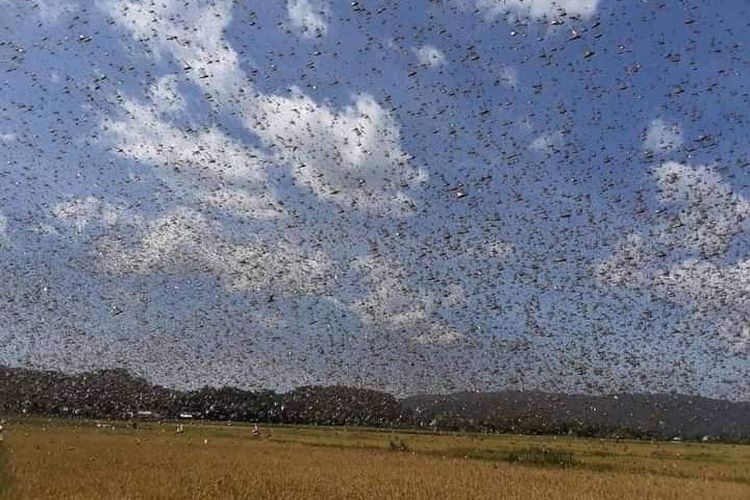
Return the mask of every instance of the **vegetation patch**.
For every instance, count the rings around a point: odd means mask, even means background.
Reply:
[[[402,452],[411,451],[406,441],[398,437],[390,439],[389,444],[390,450],[395,451],[404,451]]]
[[[11,483],[10,467],[6,449],[1,442],[0,445],[0,499],[8,497],[10,493]]]
[[[527,465],[565,467],[572,467],[578,465],[572,453],[568,451],[534,447],[511,451],[507,457],[507,461],[513,463],[518,463]]]

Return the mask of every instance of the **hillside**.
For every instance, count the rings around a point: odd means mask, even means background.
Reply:
[[[327,425],[357,425],[539,434],[565,434],[670,439],[678,436],[685,439],[701,439],[705,436],[716,440],[743,441],[750,439],[750,402],[735,402],[680,395],[621,394],[606,396],[573,395],[536,392],[459,393],[447,395],[418,395],[399,400],[392,395],[374,390],[341,386],[315,386],[301,387],[287,393],[206,387],[193,391],[181,391],[151,384],[147,380],[118,369],[76,374],[4,367],[0,371],[0,413],[63,416],[77,418],[135,418],[146,415],[153,418],[177,418],[187,412],[195,418],[217,420],[258,421],[277,423]]]
[[[607,431],[632,437],[680,437],[694,439],[710,436],[733,440],[750,436],[750,402],[734,402],[682,395],[652,394],[618,394],[605,396],[550,394],[535,391],[525,392],[508,391],[492,393],[459,393],[448,395],[420,395],[402,399],[402,407],[411,411],[421,420],[430,421],[436,425],[457,427],[469,425],[505,431],[531,433],[573,433],[587,435],[597,435]]]

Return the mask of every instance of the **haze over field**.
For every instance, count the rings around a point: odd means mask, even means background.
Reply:
[[[358,384],[400,394],[462,390],[541,389],[548,392],[675,392],[750,401],[750,146],[747,140],[750,6],[745,1],[483,0],[329,2],[324,0],[254,1],[0,0],[0,346],[0,364],[75,371],[122,366],[155,382],[185,389],[207,384],[283,390],[307,384]]]

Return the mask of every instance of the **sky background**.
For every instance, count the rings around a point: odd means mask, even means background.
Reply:
[[[750,77],[750,5],[743,1],[463,0],[390,2],[246,1],[0,0],[0,363],[72,371],[123,366],[158,383],[186,388],[208,384],[284,390],[300,385],[345,383],[405,394],[433,391],[521,389],[591,393],[674,392],[750,400],[750,143],[747,139]]]

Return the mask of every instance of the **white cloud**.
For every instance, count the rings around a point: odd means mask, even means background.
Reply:
[[[0,248],[4,247],[8,245],[7,226],[7,217],[0,213]]]
[[[115,274],[148,274],[161,271],[168,272],[207,272],[217,276],[228,289],[239,291],[250,290],[292,294],[305,293],[319,293],[326,289],[329,282],[326,276],[331,263],[323,251],[318,251],[308,254],[285,242],[270,244],[259,242],[237,242],[224,236],[221,224],[209,220],[202,214],[182,206],[171,213],[145,223],[139,243],[131,247],[115,236],[103,238],[99,241],[97,249],[104,257],[99,263],[103,270]]]
[[[411,167],[406,153],[401,149],[399,128],[394,118],[369,95],[357,96],[353,105],[339,111],[317,103],[294,88],[295,94],[289,97],[270,95],[259,98],[253,111],[251,127],[268,146],[275,145],[281,160],[293,166],[296,179],[322,198],[377,213],[405,210],[408,199],[405,191],[418,185],[425,180],[425,173]]]
[[[37,16],[45,24],[52,24],[58,22],[65,14],[69,14],[76,11],[77,7],[76,3],[66,0],[35,0],[31,4]],[[0,0],[0,6],[5,10],[11,7],[20,7],[23,2],[19,2],[15,0]]]
[[[221,156],[226,162],[215,162],[227,174],[227,164],[240,170],[249,165],[258,183],[269,163],[286,163],[293,168],[295,178],[319,196],[348,208],[362,209],[372,214],[393,214],[409,210],[410,200],[405,192],[425,181],[425,173],[410,166],[407,155],[401,148],[399,127],[394,117],[367,94],[356,96],[353,105],[340,110],[316,102],[295,87],[291,96],[257,93],[238,64],[238,56],[224,38],[223,31],[231,19],[231,2],[191,3],[186,9],[178,2],[164,2],[154,9],[123,1],[108,4],[112,16],[131,31],[134,37],[145,40],[159,58],[169,53],[191,68],[187,75],[211,97],[214,105],[239,116],[248,130],[258,136],[276,155],[267,157],[261,166],[258,152],[242,151],[242,146],[214,129],[193,137],[169,125],[149,105],[126,100],[122,106],[131,119],[106,124],[110,134],[116,137],[121,153],[150,163],[172,166],[175,161],[189,161],[195,140],[205,142],[195,160],[203,160],[202,156]],[[205,194],[203,199],[210,203],[223,196],[232,198],[225,205],[242,204],[248,193],[234,190],[230,186],[220,195]],[[151,91],[156,107],[163,106],[163,94],[175,91],[171,80],[163,80]],[[201,30],[184,30],[183,26],[201,25]]]
[[[509,87],[514,88],[518,87],[519,79],[519,74],[518,70],[514,67],[510,66],[502,66],[499,71],[499,78],[502,83]]]
[[[692,313],[692,325],[699,325],[708,320],[721,337],[736,351],[750,350],[750,307],[750,259],[741,259],[733,263],[724,263],[716,258],[725,254],[733,237],[747,231],[750,218],[750,201],[733,192],[717,173],[705,167],[692,167],[668,161],[653,172],[660,190],[659,200],[668,207],[644,232],[631,234],[622,240],[611,257],[597,266],[597,275],[603,284],[648,291],[661,299],[687,307]]]
[[[682,146],[683,142],[681,127],[677,124],[669,124],[660,119],[654,119],[649,125],[644,143],[644,149],[655,152],[667,152],[672,151]]]
[[[421,47],[412,49],[421,65],[428,66],[433,68],[442,66],[446,64],[446,58],[442,51],[431,45],[425,45]]]
[[[16,140],[16,134],[12,133],[0,133],[0,142],[11,142]]]
[[[688,305],[693,310],[693,322],[698,324],[705,319],[713,322],[717,332],[738,352],[750,352],[750,337],[748,330],[750,324],[750,259],[743,260],[731,265],[723,266],[710,262],[693,259],[687,259],[663,270],[655,276],[650,284],[652,291],[665,300]]]
[[[288,16],[291,24],[300,35],[306,37],[310,38],[324,35],[327,31],[328,27],[326,19],[328,9],[327,2],[312,0],[287,0],[287,7]]]
[[[54,23],[59,21],[64,15],[72,13],[76,11],[77,7],[75,3],[65,0],[38,0],[39,14],[44,23]]]
[[[540,135],[530,144],[529,148],[538,152],[552,152],[560,148],[563,143],[563,136],[560,130],[552,133]]]
[[[73,225],[78,233],[82,233],[85,228],[91,224],[101,223],[109,227],[138,226],[142,225],[142,219],[138,216],[132,214],[126,207],[114,205],[100,200],[92,196],[85,198],[80,198],[58,203],[52,211],[57,218]]]
[[[442,325],[434,325],[426,332],[421,333],[414,337],[414,341],[423,345],[449,346],[465,340],[466,337],[454,330]]]
[[[719,254],[725,251],[732,237],[747,227],[746,223],[750,215],[750,201],[732,191],[731,187],[714,171],[704,166],[692,167],[674,162],[666,162],[654,171],[659,189],[659,200],[663,204],[682,208],[661,225],[659,239],[665,244],[701,251],[705,255]]]
[[[162,77],[151,87],[150,92],[151,100],[160,112],[166,113],[184,110],[186,106],[185,100],[178,90],[177,85],[177,79],[176,75],[167,75]]]
[[[122,0],[102,0],[101,5],[114,20],[130,31],[134,39],[146,42],[154,57],[158,59],[171,56],[177,60],[195,83],[219,97],[225,98],[245,83],[240,69],[238,56],[224,37],[224,30],[232,20],[232,2],[224,1],[209,2],[204,0],[185,2],[166,0],[155,4]]]
[[[476,5],[488,19],[495,19],[506,14],[511,14],[514,19],[544,19],[553,18],[565,13],[569,16],[579,16],[583,18],[590,18],[596,11],[599,0],[476,0]]]
[[[352,264],[352,268],[359,273],[358,283],[369,291],[363,299],[352,304],[350,308],[367,324],[405,334],[414,342],[425,345],[442,345],[453,344],[467,338],[442,321],[431,317],[431,313],[443,304],[460,303],[464,298],[464,290],[458,285],[451,286],[447,298],[437,297],[408,286],[406,271],[395,263],[380,256],[369,256],[356,259]]]
[[[277,205],[273,190],[268,186],[263,155],[252,148],[248,148],[215,127],[208,127],[201,130],[183,130],[162,119],[152,106],[124,98],[122,105],[124,118],[105,120],[102,125],[118,154],[152,165],[157,168],[156,172],[176,194],[195,196],[209,207],[213,207],[251,218],[273,218],[280,215],[282,209]]]
[[[165,75],[153,85],[145,99],[120,97],[120,112],[101,119],[103,134],[114,153],[151,166],[182,206],[154,220],[143,220],[135,233],[139,241],[119,237],[117,231],[98,241],[99,265],[106,272],[117,274],[147,274],[156,272],[209,273],[218,277],[227,289],[267,291],[280,294],[323,293],[334,281],[327,276],[334,265],[326,250],[309,251],[283,239],[235,233],[230,237],[214,215],[217,209],[252,221],[289,218],[269,180],[272,173],[290,169],[296,181],[318,197],[347,208],[380,215],[398,215],[410,208],[407,191],[424,180],[424,173],[410,165],[408,156],[401,148],[400,129],[394,117],[367,94],[356,95],[351,105],[340,108],[313,100],[295,87],[288,96],[258,92],[239,65],[237,55],[223,34],[231,18],[231,2],[160,2],[157,6],[122,0],[105,4],[111,16],[150,49],[151,57],[176,60],[183,74],[209,97],[214,112],[232,114],[252,134],[258,138],[264,148],[252,147],[212,123],[201,127],[198,116],[191,128],[179,127],[171,113],[186,110],[176,75]],[[61,217],[83,228],[108,210],[89,199],[58,208]],[[290,3],[290,15],[308,12],[309,3]],[[433,331],[426,318],[418,321],[421,334]],[[407,310],[397,310],[402,319],[389,323],[410,321]],[[325,28],[308,20],[304,25],[315,31]],[[448,339],[443,330],[425,338]],[[376,308],[379,295],[371,295],[369,304]],[[365,321],[376,319],[358,309]],[[416,301],[414,307],[425,307],[424,301]],[[281,235],[285,230],[274,225]],[[382,305],[392,309],[393,302]]]
[[[601,282],[610,286],[618,286],[632,288],[644,287],[649,284],[650,277],[646,273],[647,267],[653,264],[656,257],[644,242],[644,236],[633,232],[624,238],[616,245],[614,253],[607,260],[596,267],[596,275]]]

